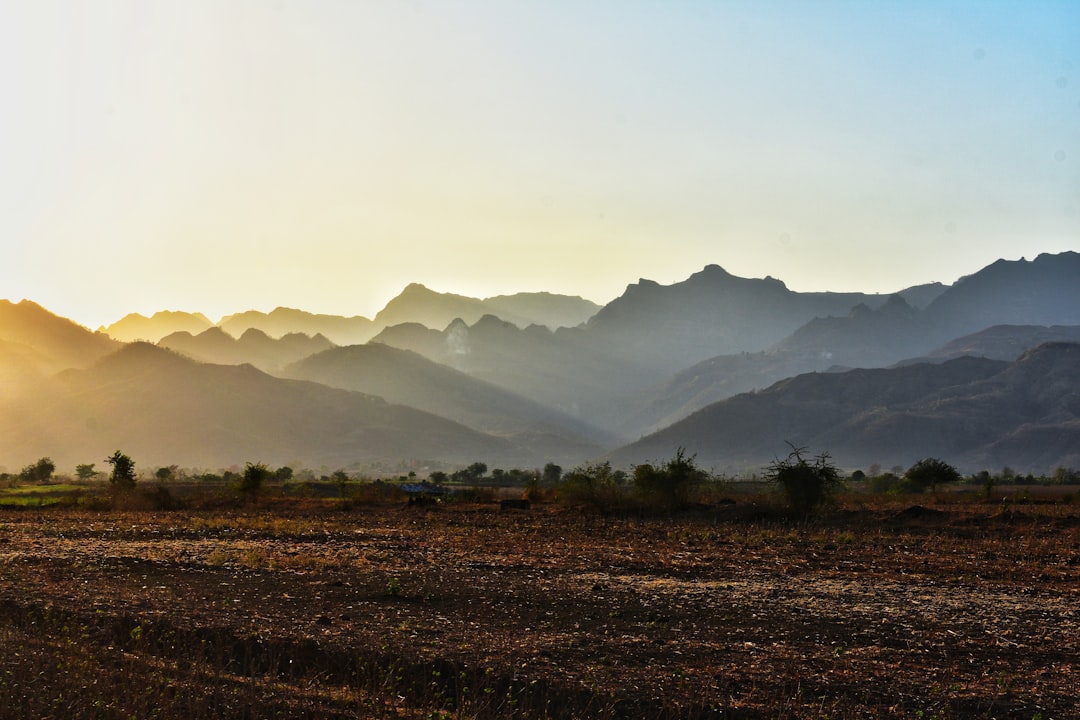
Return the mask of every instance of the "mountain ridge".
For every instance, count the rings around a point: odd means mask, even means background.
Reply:
[[[485,442],[506,441],[492,452],[499,457],[535,457],[544,452],[599,452],[630,439],[664,432],[701,411],[751,390],[762,396],[776,384],[814,372],[820,385],[841,374],[849,385],[862,376],[844,373],[853,368],[895,369],[979,353],[1014,362],[1037,341],[1072,340],[1080,323],[1080,253],[1068,252],[992,264],[945,288],[929,283],[886,296],[857,293],[793,293],[777,278],[739,278],[715,263],[670,286],[642,278],[582,323],[554,328],[540,323],[518,324],[503,317],[535,306],[553,312],[556,304],[588,310],[568,296],[528,292],[482,300],[432,292],[420,284],[409,285],[401,303],[428,307],[451,297],[441,319],[455,316],[440,329],[409,321],[383,328],[370,341],[419,354],[415,357],[371,348],[338,352],[342,367],[338,380],[322,377],[323,387],[336,382],[367,393],[383,381],[393,403],[406,402],[482,429]],[[42,388],[44,402],[67,403],[62,384],[101,372],[93,363],[125,346],[102,333],[94,333],[29,301],[2,303],[0,314],[0,399],[10,412],[22,386]],[[327,336],[286,333],[274,339],[266,330],[242,325],[260,321],[347,323],[351,319],[282,308],[239,316],[230,333],[219,324],[197,334],[179,330],[158,342],[205,362],[235,365],[235,370],[200,370],[219,377],[218,394],[204,397],[210,405],[235,400],[239,409],[257,401],[233,389],[251,386],[258,368],[281,374],[287,366],[335,349]],[[870,431],[890,426],[916,437],[920,419],[938,430],[926,443],[955,439],[952,425],[935,417],[936,408],[912,408],[906,417],[882,404],[838,435],[837,447],[845,447],[844,432],[878,448],[885,442]],[[1070,438],[1072,418],[1066,410],[1032,420],[1030,427],[1013,429],[1015,438],[1034,438],[1054,453],[1053,429]],[[141,349],[129,355],[128,381],[134,382],[163,361]],[[980,405],[960,392],[952,401],[976,415],[953,418],[958,427],[981,427]],[[1000,450],[1026,459],[1021,441],[1001,439]],[[378,403],[367,403],[372,418],[389,416]],[[271,396],[285,393],[282,387],[261,379]],[[254,412],[245,419],[258,425],[273,418]],[[375,330],[375,322],[355,315],[367,333]],[[168,405],[156,389],[138,391]],[[154,418],[161,408],[142,405],[137,408]],[[165,314],[164,320],[189,321],[183,313]],[[792,405],[796,418],[815,406]],[[965,459],[974,463],[978,453],[967,447]],[[290,413],[282,408],[279,422],[286,426]],[[511,304],[493,313],[490,302]],[[993,412],[1009,412],[984,398]],[[978,457],[998,457],[986,446]],[[1055,389],[1058,397],[1068,396],[1068,386]],[[272,436],[281,429],[263,428],[262,435]],[[388,436],[386,448],[403,448]],[[817,408],[823,417],[838,408]],[[823,429],[814,437],[831,441]],[[234,410],[216,405],[223,416]],[[1031,318],[1029,324],[1003,324]]]
[[[84,369],[70,369],[28,390],[23,397],[0,402],[0,431],[4,438],[5,462],[48,455],[62,466],[91,461],[119,447],[145,464],[225,467],[248,460],[277,464],[300,463],[314,468],[324,464],[341,467],[361,461],[413,459],[470,462],[480,457],[515,458],[522,454],[509,440],[489,436],[444,418],[367,395],[305,381],[275,378],[250,365],[229,366],[200,363],[149,343],[132,343]]]
[[[612,460],[622,463],[640,462],[663,456],[678,445],[697,455],[703,463],[731,468],[764,467],[790,442],[816,452],[827,451],[844,467],[865,467],[873,463],[906,467],[924,456],[944,457],[968,471],[1009,464],[1042,472],[1080,460],[1080,343],[1049,343],[1028,351],[1012,363],[967,356],[936,364],[925,363],[894,368],[861,369],[838,373],[808,373],[779,381],[763,391],[740,394],[705,407],[682,420],[611,453]],[[1060,437],[1037,454],[1021,449],[1011,438],[1055,426]],[[1004,447],[1011,447],[1014,455],[1004,455]]]

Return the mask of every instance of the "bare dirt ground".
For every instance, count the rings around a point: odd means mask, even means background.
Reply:
[[[543,505],[528,512],[500,512],[492,507],[374,507],[343,510],[294,503],[224,511],[154,513],[7,511],[0,518],[0,717],[520,717],[1015,718],[1051,720],[1080,717],[1080,524],[1074,504],[1034,504],[1015,510],[953,503],[939,507],[849,507],[809,524],[778,520],[744,505],[709,508],[672,518],[597,517]]]

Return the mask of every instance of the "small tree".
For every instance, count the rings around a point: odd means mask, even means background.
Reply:
[[[34,483],[41,483],[46,482],[51,478],[55,468],[55,464],[47,457],[42,457],[36,463],[27,466],[20,472],[20,478],[23,482]]]
[[[961,476],[958,470],[951,465],[937,458],[925,458],[915,463],[904,473],[904,489],[916,492],[925,492],[928,488],[935,491],[940,484],[959,481]]]
[[[776,460],[766,470],[766,479],[780,486],[792,509],[801,516],[808,516],[834,494],[843,487],[840,470],[831,462],[830,455],[826,452],[816,456],[811,463],[803,457],[806,449],[791,445],[792,449],[785,460]]]
[[[129,457],[118,450],[111,456],[106,458],[106,462],[112,466],[109,482],[114,491],[121,492],[128,492],[134,489],[136,483],[135,468],[135,462]]]
[[[347,494],[347,488],[350,478],[347,472],[343,468],[332,472],[331,478],[337,486],[340,498],[345,498]]]
[[[95,463],[91,463],[89,464],[78,464],[75,469],[77,477],[83,482],[88,482],[93,479],[99,474],[95,469]]]
[[[271,472],[265,464],[247,462],[239,483],[239,489],[241,493],[253,500],[257,498],[265,481],[271,477]]]

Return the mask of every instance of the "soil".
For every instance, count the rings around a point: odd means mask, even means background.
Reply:
[[[602,517],[551,506],[508,512],[485,506],[328,508],[294,503],[202,512],[8,511],[0,515],[0,627],[5,667],[33,667],[45,689],[17,673],[0,686],[0,700],[39,703],[38,716],[110,717],[153,710],[161,717],[587,717],[1074,718],[1080,716],[1080,524],[1073,506],[1047,503],[1009,511],[986,505],[853,507],[808,524],[780,519],[739,502],[670,517]],[[132,700],[131,673],[158,690],[151,699]],[[96,675],[95,664],[127,670]]]

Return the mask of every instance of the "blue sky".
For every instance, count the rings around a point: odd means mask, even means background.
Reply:
[[[283,305],[323,312],[372,315],[408,282],[478,296],[525,290],[565,291],[605,303],[641,276],[669,284],[715,262],[737,275],[779,277],[793,289],[889,292],[920,282],[950,282],[997,259],[1080,248],[1080,2],[195,2],[25,2],[0,5],[0,298],[28,298],[95,328],[132,311],[193,310],[211,315]]]

